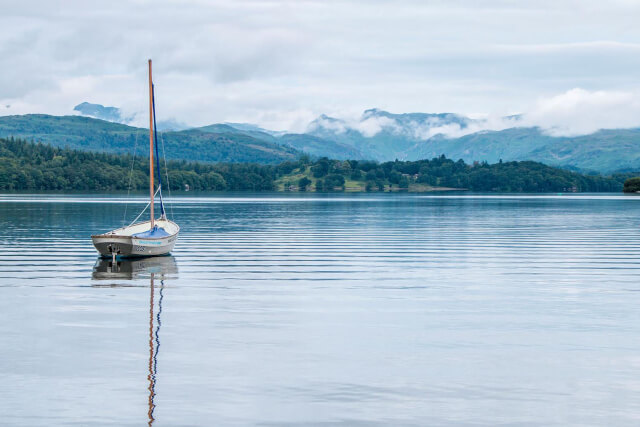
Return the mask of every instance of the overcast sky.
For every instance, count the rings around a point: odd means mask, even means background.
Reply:
[[[598,127],[640,127],[640,0],[538,0],[348,1],[182,1],[24,1],[0,0],[0,115],[32,113],[71,114],[75,104],[85,101],[120,107],[129,112],[144,111],[146,104],[146,58],[153,58],[159,119],[176,119],[194,126],[227,121],[250,122],[274,129],[303,130],[307,123],[321,113],[343,117],[355,117],[368,108],[376,107],[394,112],[449,112],[496,116],[524,111],[535,123],[586,132]]]

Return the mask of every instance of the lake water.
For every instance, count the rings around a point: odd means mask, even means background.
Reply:
[[[121,226],[125,209],[122,196],[0,195],[0,424],[13,426],[128,425],[187,426],[259,425],[264,426],[583,425],[613,426],[640,425],[640,198],[617,195],[528,196],[416,195],[410,194],[350,195],[283,194],[178,197],[169,210],[183,229],[173,257],[108,265],[99,262],[88,235]],[[146,203],[139,197],[126,207],[130,220]]]

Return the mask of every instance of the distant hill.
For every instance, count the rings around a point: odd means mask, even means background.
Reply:
[[[513,128],[500,131],[484,131],[456,138],[447,138],[441,135],[434,137],[423,143],[415,143],[406,153],[406,157],[412,159],[433,157],[443,153],[452,158],[464,160],[468,162],[476,160],[491,162],[502,160],[509,161],[526,159],[540,162],[549,165],[584,171],[595,171],[603,173],[610,173],[615,171],[640,170],[640,129],[601,130],[592,134],[574,137],[554,137],[544,134],[537,128]]]
[[[274,163],[295,158],[304,153],[316,158],[325,157],[339,160],[356,159],[383,161],[396,160],[417,160],[437,157],[443,154],[452,159],[463,159],[466,163],[531,160],[576,171],[605,173],[640,170],[640,129],[621,129],[603,130],[587,135],[571,137],[553,137],[534,127],[523,127],[521,116],[504,117],[503,122],[508,128],[501,130],[481,130],[489,127],[485,121],[448,113],[431,114],[427,113],[394,114],[378,109],[365,110],[358,120],[348,121],[323,115],[311,122],[305,133],[290,133],[268,130],[248,123],[230,123],[214,124],[197,128],[162,133],[169,157],[187,160]],[[24,115],[0,117],[0,136],[15,136],[86,150],[130,153],[137,137],[144,137],[146,130],[112,122],[77,116]],[[86,112],[96,107],[95,103],[81,108]],[[105,114],[114,111],[97,109]]]
[[[521,116],[504,117],[504,122],[509,128],[498,131],[481,130],[486,124],[481,120],[476,120],[453,114],[427,114],[423,113],[395,114],[376,109],[365,111],[360,119],[354,123],[322,115],[310,124],[308,133],[317,137],[357,149],[366,158],[381,161],[394,159],[415,160],[435,157],[443,154],[450,158],[464,160],[468,162],[479,161],[496,162],[500,160],[509,161],[535,160],[549,165],[584,171],[595,171],[607,174],[616,170],[640,170],[640,129],[622,129],[602,130],[589,135],[570,137],[553,137],[534,127],[520,127]]]
[[[278,143],[291,147],[317,157],[328,157],[339,160],[354,159],[367,159],[369,156],[356,147],[350,145],[339,141],[333,141],[320,138],[306,134],[284,134],[278,139]]]
[[[349,146],[358,150],[364,158],[381,161],[397,159],[418,160],[407,153],[416,143],[422,143],[438,133],[440,129],[453,128],[463,130],[468,128],[474,121],[466,117],[450,113],[431,114],[427,113],[416,113],[394,114],[378,109],[370,109],[365,111],[357,122],[350,122],[340,119],[322,115],[309,124],[307,133],[314,136],[339,144]]]
[[[123,154],[100,153],[54,147],[44,144],[36,144],[13,138],[7,139],[0,138],[0,191],[80,191],[147,190],[149,185],[149,160],[145,157],[138,157],[133,161],[132,156]],[[246,190],[255,191],[274,190],[274,178],[282,173],[280,166],[251,164],[201,163],[169,160],[166,164],[161,163],[161,175],[164,188],[177,191],[189,188],[193,190],[238,191]],[[289,170],[295,162],[284,162],[285,169]]]
[[[123,117],[119,108],[115,107],[106,107],[100,104],[96,104],[85,102],[76,105],[73,110],[78,112],[83,115],[108,121],[124,123],[128,123],[132,119]]]
[[[0,117],[0,137],[12,136],[49,144],[58,147],[66,147],[88,151],[96,151],[131,154],[136,145],[138,154],[143,153],[148,140],[148,130],[92,118],[76,116],[54,116],[34,114],[28,115]],[[175,132],[161,132],[161,140],[165,146],[167,159],[196,160],[207,162],[251,162],[272,164],[297,158],[301,153],[292,148],[264,141],[241,133],[225,132],[213,133],[195,129]]]
[[[202,127],[196,129],[204,132],[215,133],[231,133],[245,135],[270,143],[285,146],[316,157],[328,157],[341,160],[359,158],[367,158],[367,156],[356,148],[345,143],[324,139],[308,134],[299,134],[269,131],[252,125],[244,124],[227,123],[225,124],[215,124]]]
[[[130,124],[134,119],[136,115],[125,116],[120,108],[111,106],[105,106],[98,104],[83,102],[83,103],[76,105],[73,110],[78,112],[83,116],[124,124]],[[188,126],[173,119],[166,120],[159,120],[156,125],[157,129],[162,131],[167,130],[174,130],[172,131],[183,130],[189,128]]]

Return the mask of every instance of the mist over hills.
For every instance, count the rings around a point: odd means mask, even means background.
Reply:
[[[119,123],[127,124],[132,121],[132,117],[123,117],[120,109],[116,107],[107,107],[100,104],[95,104],[87,102],[76,105],[72,110],[79,112],[81,115]]]
[[[73,109],[73,111],[79,112],[82,116],[89,117],[122,124],[131,124],[134,120],[136,116],[135,114],[129,115],[125,115],[120,108],[87,102],[76,105]],[[174,119],[170,119],[168,120],[161,120],[157,122],[156,126],[158,130],[167,131],[175,131],[188,129],[190,127]]]
[[[330,141],[351,146],[357,149],[365,158],[381,161],[397,159],[406,160],[414,160],[409,151],[417,144],[427,144],[429,139],[434,136],[445,132],[456,135],[471,131],[469,127],[475,124],[473,120],[466,117],[450,113],[433,114],[421,113],[394,114],[378,109],[370,109],[365,111],[359,119],[349,121],[322,115],[310,123],[307,130],[308,134]]]
[[[640,129],[604,129],[587,135],[571,136],[552,136],[539,127],[526,126],[522,116],[517,115],[500,118],[492,122],[487,119],[474,119],[450,113],[432,114],[421,113],[395,114],[376,109],[365,111],[360,119],[351,122],[322,115],[310,124],[307,133],[329,141],[354,147],[367,158],[383,161],[395,159],[404,160],[416,160],[436,157],[442,154],[454,159],[462,159],[467,162],[482,161],[490,162],[532,160],[555,166],[584,171],[609,172],[640,170]],[[338,157],[339,153],[331,153]]]
[[[500,118],[492,122],[487,119],[475,119],[451,113],[418,113],[396,114],[377,109],[365,110],[360,119],[351,122],[323,115],[310,123],[304,136],[315,136],[314,154],[338,159],[347,158],[360,158],[381,161],[398,160],[417,160],[436,157],[443,154],[449,158],[462,159],[467,162],[482,161],[488,162],[534,160],[553,166],[589,172],[612,173],[610,172],[640,170],[640,129],[604,129],[587,135],[571,136],[552,136],[539,127],[526,127],[522,116],[514,115]],[[290,145],[302,151],[308,151],[302,143]],[[308,138],[298,137],[307,142]],[[345,146],[350,149],[348,155]]]
[[[535,160],[549,165],[584,171],[606,172],[640,170],[640,129],[607,129],[581,136],[553,136],[538,127],[527,127],[521,116],[509,116],[492,120],[472,118],[452,113],[413,113],[395,114],[379,109],[368,109],[358,118],[350,120],[322,115],[311,122],[304,133],[290,133],[265,129],[253,124],[243,123],[221,123],[175,131],[163,132],[171,158],[190,160],[272,163],[294,158],[304,153],[316,157],[327,157],[337,159],[398,160],[417,160],[445,155],[449,158],[493,163],[498,161]],[[33,115],[0,117],[0,136],[16,136],[45,142],[59,146],[67,145],[73,148],[119,152],[130,150],[133,143],[132,136],[146,130],[117,123],[130,121],[115,107],[105,107],[99,104],[82,103],[74,108],[83,115],[101,118],[97,120],[86,117]]]

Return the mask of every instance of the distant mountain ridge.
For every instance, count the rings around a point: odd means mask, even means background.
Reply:
[[[446,135],[449,140],[460,136],[482,130],[486,126],[483,119],[473,119],[453,113],[411,113],[395,114],[375,108],[364,111],[358,120],[348,122],[344,120],[323,115],[311,122],[308,128],[308,133],[329,140],[346,143],[358,147],[370,158],[381,161],[392,159],[417,160],[414,156],[417,146],[428,146],[431,138]],[[518,119],[510,118],[508,120],[515,123]]]
[[[85,102],[82,103],[77,105],[72,110],[79,112],[82,116],[94,118],[122,124],[131,124],[137,115],[125,116],[120,108]],[[188,129],[190,127],[174,119],[159,120],[156,125],[158,130],[176,131]]]
[[[383,161],[394,160],[417,160],[445,155],[449,158],[462,159],[467,162],[485,162],[534,160],[553,166],[582,171],[594,171],[603,173],[640,170],[640,129],[607,129],[587,135],[568,137],[554,137],[535,127],[524,127],[521,115],[504,117],[498,130],[489,130],[485,119],[475,119],[452,113],[412,113],[396,114],[378,109],[368,109],[358,119],[348,120],[322,115],[311,122],[304,133],[290,133],[265,129],[253,124],[241,123],[221,123],[173,132],[162,132],[169,142],[180,145],[172,152],[172,157],[188,160],[274,163],[306,153],[314,157],[327,157],[340,160],[355,159]],[[134,135],[145,130],[113,123],[71,115],[85,122],[77,122],[65,117],[38,115],[0,117],[0,136],[24,137],[58,145],[68,144],[74,148],[120,152],[132,149],[123,142],[124,135]],[[88,104],[81,107],[85,114],[91,113],[115,116],[120,113],[98,104]]]
[[[0,137],[14,137],[46,143],[58,147],[66,147],[80,150],[130,154],[137,150],[138,155],[144,155],[145,147],[148,142],[148,130],[102,120],[78,116],[54,116],[38,114],[0,117]],[[302,154],[293,148],[260,140],[247,135],[229,132],[212,133],[196,129],[189,129],[184,131],[160,133],[161,150],[165,150],[168,159],[208,162],[233,162],[274,164],[296,159]]]
[[[301,134],[271,131],[266,130],[254,125],[233,123],[226,123],[224,124],[215,124],[197,128],[194,129],[205,132],[216,133],[230,133],[238,135],[246,135],[269,143],[278,144],[317,157],[330,157],[337,160],[356,159],[362,159],[367,158],[365,154],[354,147],[342,142],[324,139],[308,134]]]
[[[554,137],[535,127],[523,127],[521,115],[515,115],[502,118],[501,123],[503,129],[487,130],[488,125],[484,119],[473,119],[451,113],[430,114],[426,113],[393,114],[379,109],[371,109],[365,111],[359,120],[351,123],[324,115],[320,116],[310,124],[307,133],[323,139],[357,148],[367,158],[382,161],[395,159],[404,160],[417,160],[445,155],[449,158],[462,159],[467,162],[482,161],[488,162],[534,160],[548,165],[584,171],[610,172],[640,170],[640,129],[605,129],[586,135],[567,137]]]
[[[91,117],[108,121],[126,124],[131,122],[132,118],[124,118],[119,108],[115,107],[106,107],[100,104],[95,104],[87,102],[83,102],[83,103],[76,105],[73,110],[76,111],[85,116]]]

